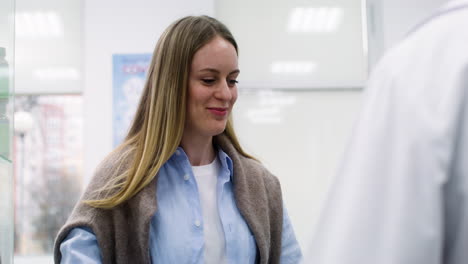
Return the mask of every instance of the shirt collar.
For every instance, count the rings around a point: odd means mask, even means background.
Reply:
[[[233,164],[232,160],[221,148],[217,147],[217,150],[218,158],[221,164],[221,169],[224,171],[228,171],[229,173],[229,180],[232,181],[233,175]],[[188,162],[188,157],[182,147],[177,147],[176,151],[175,152],[171,157],[170,159],[172,159],[176,161],[180,161],[185,160]]]
[[[224,170],[229,172],[229,180],[232,181],[233,175],[233,164],[232,160],[222,149],[218,147],[217,149],[218,151],[218,157],[221,163],[221,168]]]

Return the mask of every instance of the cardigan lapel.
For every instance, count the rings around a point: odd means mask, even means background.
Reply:
[[[253,234],[259,251],[260,259],[259,263],[268,263],[268,253],[270,250],[269,232],[270,228],[268,213],[268,201],[264,186],[262,175],[254,175],[262,172],[250,164],[257,161],[246,162],[247,158],[240,155],[226,136],[222,134],[215,137],[215,143],[225,152],[226,152],[233,162],[234,166],[234,173],[233,177],[234,193],[237,206]]]
[[[131,199],[128,202],[130,221],[134,224],[130,227],[134,230],[130,231],[129,238],[133,241],[137,241],[137,243],[129,242],[138,245],[142,245],[138,248],[134,248],[137,252],[129,253],[135,256],[136,259],[143,259],[145,263],[151,263],[149,245],[150,222],[157,209],[157,199],[156,195],[157,185],[157,175],[151,182]]]

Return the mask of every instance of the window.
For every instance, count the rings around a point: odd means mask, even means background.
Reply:
[[[28,256],[52,255],[55,236],[70,214],[82,190],[83,150],[83,138],[82,95],[29,95],[15,97],[15,133],[13,146],[15,181],[14,179],[15,193],[15,263],[37,263],[37,257],[32,261]]]

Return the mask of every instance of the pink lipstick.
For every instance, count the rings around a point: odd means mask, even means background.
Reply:
[[[214,114],[218,116],[225,116],[227,114],[228,110],[227,108],[208,108],[209,111]]]

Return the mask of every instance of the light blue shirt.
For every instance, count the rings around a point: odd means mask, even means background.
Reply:
[[[189,160],[182,148],[178,148],[176,152],[163,166],[158,173],[157,196],[157,210],[150,223],[149,244],[152,263],[191,263],[204,264],[204,243],[203,220],[197,185]],[[227,263],[255,263],[257,252],[255,240],[247,224],[241,215],[236,205],[232,184],[233,168],[232,160],[222,150],[218,150],[218,156],[221,166],[217,184],[218,209],[225,237]],[[90,228],[75,228],[68,235],[61,245],[62,263],[101,263],[100,250],[95,236]],[[281,263],[286,264],[299,263],[302,257],[301,251],[297,241],[286,210],[283,210],[283,220]]]

